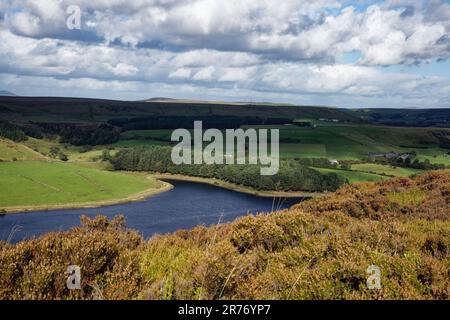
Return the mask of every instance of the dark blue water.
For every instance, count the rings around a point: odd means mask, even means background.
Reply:
[[[220,188],[205,184],[180,181],[168,181],[176,187],[170,191],[154,196],[144,201],[87,209],[71,209],[12,214],[0,216],[0,239],[16,242],[26,238],[32,238],[50,231],[59,231],[66,230],[79,225],[79,217],[83,214],[90,216],[101,214],[111,218],[118,214],[123,214],[126,218],[126,226],[137,230],[146,238],[158,233],[172,232],[179,229],[191,228],[198,225],[209,225],[231,221],[238,217],[251,213],[269,212],[275,209],[281,209],[289,207],[303,199],[288,199],[260,197]]]

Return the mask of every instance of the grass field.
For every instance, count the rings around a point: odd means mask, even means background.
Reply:
[[[108,164],[100,160],[104,150],[108,150],[111,156],[112,156],[118,151],[114,146],[112,151],[110,146],[97,146],[88,151],[82,151],[83,147],[74,146],[66,144],[60,144],[57,140],[43,139],[37,139],[29,137],[30,138],[22,143],[35,152],[44,155],[38,159],[19,159],[22,160],[40,160],[48,158],[44,156],[49,154],[52,147],[57,147],[65,154],[68,156],[69,162],[73,162],[85,167],[100,169],[104,169],[109,168]],[[20,147],[20,143],[9,142]]]
[[[103,171],[84,167],[69,163],[33,161],[24,161],[20,162],[10,162],[0,163],[0,208],[15,206],[51,205],[60,204],[74,204],[126,198],[131,195],[139,193],[152,188],[156,188],[158,184],[155,179],[140,175],[131,175],[122,173]]]
[[[416,152],[418,156],[416,157],[421,161],[425,161],[423,160],[427,159],[432,163],[450,165],[450,156],[448,153],[450,150],[440,150],[437,148],[429,147],[431,148],[421,149],[411,149]]]
[[[447,150],[438,147],[438,139],[432,134],[437,131],[450,131],[446,129],[422,128],[403,128],[382,126],[366,125],[358,125],[318,123],[316,128],[305,128],[289,126],[280,127],[280,139],[281,143],[280,148],[282,156],[287,157],[326,157],[330,159],[360,159],[365,156],[370,152],[387,152],[392,151],[401,152],[416,151],[420,160],[427,158],[433,163],[437,163],[450,164],[450,156],[446,156]],[[286,143],[282,141],[293,141],[296,143]]]
[[[24,145],[13,142],[9,140],[4,139],[0,139],[0,161],[11,161],[14,159],[21,161],[26,160],[44,160],[45,158],[44,156],[36,152]]]
[[[27,141],[21,142],[25,145],[36,152],[38,152],[42,154],[48,154],[50,151],[51,147],[61,147],[57,141],[54,141],[46,139],[37,139],[30,137],[26,140]]]
[[[428,155],[433,163],[438,163],[442,159],[448,150],[442,149],[437,146],[438,140],[432,135],[432,131],[437,129],[419,128],[403,128],[363,125],[321,124],[314,128],[302,128],[280,127],[281,152],[285,155],[295,155],[299,157],[326,157],[332,159],[359,159],[365,156],[370,152],[409,151],[416,151],[418,155]],[[285,151],[287,146],[283,141],[294,140],[296,148],[305,145],[309,147],[304,155],[299,148],[298,153],[290,153]],[[310,146],[314,146],[314,152],[307,152],[312,150]]]
[[[327,158],[327,150],[325,144],[313,144],[291,143],[280,143],[280,157],[285,158],[294,158],[298,157],[303,158]]]
[[[322,122],[318,122],[316,128],[304,128],[292,125],[276,126],[243,126],[244,129],[251,128],[257,129],[262,128],[273,129],[278,128],[280,132],[280,157],[285,158],[324,158],[342,160],[357,160],[366,156],[370,152],[387,152],[392,151],[401,152],[416,151],[419,160],[429,159],[431,163],[450,165],[450,156],[446,155],[449,150],[438,148],[438,141],[432,133],[436,131],[450,131],[449,129],[424,128],[404,128],[368,125],[356,125]],[[122,133],[121,140],[113,146],[120,147],[130,147],[150,145],[167,145],[168,141],[161,141],[162,139],[169,140],[172,130],[144,130],[140,131],[131,131]]]
[[[393,176],[409,176],[423,172],[422,170],[414,169],[410,168],[394,167],[386,165],[367,163],[362,164],[356,164],[351,166],[351,170],[360,171],[373,173],[382,174]]]
[[[336,173],[336,174],[345,178],[351,183],[359,182],[372,181],[377,181],[390,179],[387,177],[375,174],[363,172],[353,171],[335,169],[319,168],[312,168],[322,173]]]
[[[58,148],[69,157],[69,160],[74,161],[90,161],[94,158],[97,158],[101,156],[103,149],[106,149],[106,147],[98,146],[87,152],[82,152],[83,148],[66,144],[59,143],[56,139],[52,140],[48,139],[37,139],[29,137],[28,140],[24,141],[23,144],[33,150],[42,154],[47,155],[49,154],[52,147],[56,147]],[[111,151],[112,154],[114,151]]]

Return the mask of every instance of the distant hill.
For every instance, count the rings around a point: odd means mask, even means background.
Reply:
[[[297,120],[318,120],[330,122],[374,124],[396,126],[425,127],[441,127],[450,128],[450,108],[444,109],[349,109],[321,106],[294,105],[270,103],[227,102],[198,100],[185,100],[162,97],[157,97],[141,101],[123,101],[100,99],[52,97],[33,97],[5,96],[0,96],[0,120],[5,120],[23,123],[30,121],[45,122],[105,122],[112,119],[123,119],[157,117],[238,117],[279,118]]]
[[[144,101],[122,101],[76,98],[44,97],[5,97],[0,97],[0,120],[5,120],[24,123],[29,121],[44,122],[104,122],[112,119],[179,116],[188,117],[214,117],[219,116],[273,118],[296,119],[335,119],[341,122],[362,122],[358,117],[337,108],[309,106],[279,105],[275,104],[265,105],[199,101],[179,100],[167,98],[154,98]]]
[[[361,120],[375,124],[394,126],[425,127],[441,127],[450,128],[450,108],[434,109],[416,109],[411,108],[403,109],[391,109],[383,108],[381,109],[347,109],[347,112],[353,116],[360,118]]]
[[[0,90],[0,96],[17,96],[13,93],[8,91]]]
[[[238,105],[260,105],[277,106],[281,106],[288,105],[293,106],[293,104],[285,103],[262,102],[237,101],[227,102],[228,101],[208,100],[185,99],[179,99],[163,97],[156,97],[140,101],[143,102],[155,102],[178,103],[190,103],[205,104],[209,104],[213,105],[215,104]]]
[[[210,100],[188,99],[179,99],[163,97],[155,97],[148,99],[140,101],[143,102],[156,102],[171,103],[175,103],[194,104],[192,103],[199,104],[212,104],[210,105],[219,104],[238,105],[242,105],[249,104],[251,103],[237,102],[230,102],[220,101]]]
[[[153,97],[153,98],[142,100],[139,101],[141,102],[173,102],[178,101],[177,99],[162,97]]]

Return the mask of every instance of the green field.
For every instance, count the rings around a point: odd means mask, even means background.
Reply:
[[[280,143],[280,156],[283,158],[327,158],[327,150],[325,144],[314,144],[292,143]]]
[[[344,170],[335,169],[317,168],[312,168],[322,173],[336,173],[336,174],[345,178],[351,183],[360,182],[371,181],[375,181],[386,180],[390,178],[388,177],[382,176],[380,175],[363,172]]]
[[[103,149],[107,148],[99,146],[94,148],[86,152],[81,151],[84,148],[65,144],[60,144],[57,139],[37,139],[29,137],[26,141],[22,142],[22,144],[35,151],[44,155],[49,155],[51,147],[58,147],[61,151],[67,155],[70,161],[92,161],[93,158],[97,158],[101,156]],[[113,151],[110,152],[113,153]]]
[[[350,183],[357,182],[387,180],[389,176],[398,177],[405,177],[424,172],[420,170],[408,168],[396,167],[395,168],[388,165],[375,164],[371,163],[366,163],[362,164],[355,164],[351,166],[351,170],[330,169],[324,168],[313,168],[322,173],[335,173],[343,177],[347,178]]]
[[[24,145],[15,143],[9,140],[3,139],[0,138],[0,161],[10,161],[17,160],[21,161],[26,160],[43,160],[46,158],[37,152],[36,152]]]
[[[0,207],[44,205],[69,204],[74,204],[126,198],[131,195],[156,187],[157,183],[155,179],[140,175],[131,175],[122,173],[105,171],[79,166],[69,163],[33,161],[24,161],[22,162],[10,162],[0,163]]]
[[[30,137],[26,140],[21,143],[25,145],[36,152],[43,154],[48,154],[50,151],[51,147],[58,147],[62,148],[62,147],[56,140],[54,141],[47,139],[37,139]]]
[[[450,150],[444,150],[444,152],[439,151],[435,148],[429,148],[425,149],[412,149],[417,152],[417,158],[421,161],[425,161],[423,160],[427,159],[432,163],[450,165],[450,154],[446,153],[450,151]]]
[[[276,126],[243,126],[243,128],[264,128],[271,129],[278,128],[280,132],[280,157],[285,158],[324,158],[342,160],[358,160],[366,156],[370,152],[408,152],[415,151],[419,160],[429,159],[431,163],[450,165],[450,155],[446,155],[450,150],[439,148],[438,141],[433,133],[437,131],[450,131],[449,129],[424,128],[404,128],[381,126],[348,124],[317,122],[316,128],[304,128],[292,125]],[[151,145],[168,145],[172,130],[143,130],[139,131],[130,131],[122,133],[121,138],[114,146],[119,147],[131,147]]]
[[[372,173],[383,174],[391,176],[409,176],[423,172],[424,171],[416,169],[399,167],[394,167],[386,165],[367,163],[362,164],[356,164],[351,166],[351,169],[357,171],[370,172]]]
[[[313,157],[323,157],[340,160],[345,159],[360,159],[365,156],[370,152],[409,151],[416,151],[418,155],[429,155],[431,163],[446,163],[441,161],[444,157],[449,161],[450,157],[445,157],[447,150],[437,147],[438,141],[432,133],[436,129],[420,128],[404,128],[364,125],[324,124],[320,124],[315,128],[304,128],[280,127],[280,133],[281,149],[282,156]],[[294,147],[300,148],[295,152],[291,152]],[[306,146],[304,154],[300,146]],[[283,141],[293,141],[293,143],[287,143]]]

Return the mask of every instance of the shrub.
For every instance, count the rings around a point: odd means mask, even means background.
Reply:
[[[68,156],[64,153],[63,152],[59,152],[58,156],[61,161],[67,161],[69,160]]]
[[[143,242],[142,238],[134,231],[125,230],[123,224],[123,217],[118,217],[109,222],[105,217],[100,216],[94,219],[82,217],[82,226],[63,233],[50,233],[37,240],[25,241],[13,246],[8,244],[0,251],[0,260],[2,267],[0,271],[0,299],[91,299],[96,297],[111,298],[126,298],[136,294],[140,279],[139,274],[138,248]],[[79,265],[82,271],[82,290],[67,290],[66,285],[66,270],[69,265]]]

